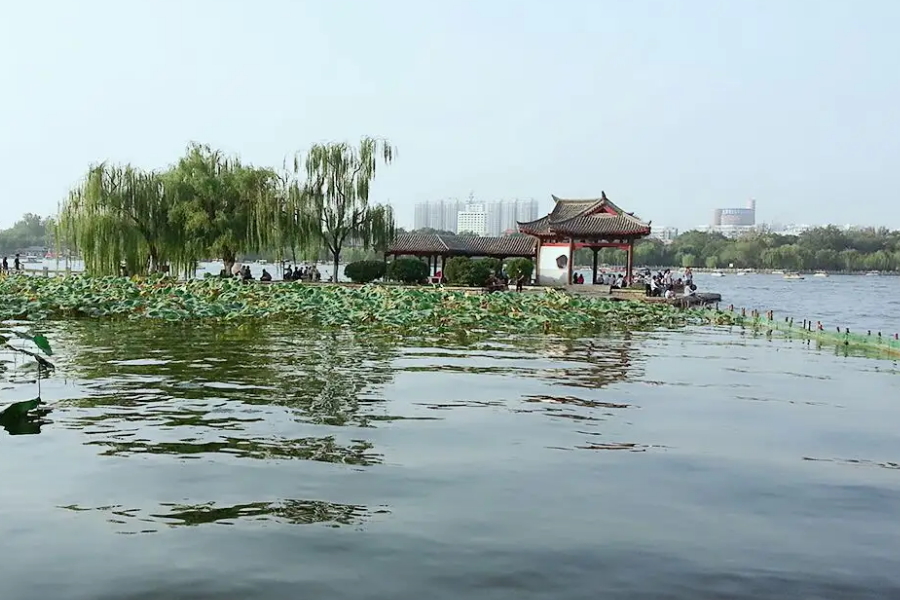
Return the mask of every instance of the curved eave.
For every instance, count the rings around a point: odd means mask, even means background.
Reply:
[[[550,234],[549,225],[549,217],[547,216],[541,217],[543,218],[528,222],[517,222],[517,228],[520,233],[538,236]]]
[[[563,231],[555,230],[552,234],[560,237],[567,237],[575,239],[604,238],[608,239],[625,238],[639,238],[649,236],[650,230],[632,231],[620,231],[600,232],[578,231]]]

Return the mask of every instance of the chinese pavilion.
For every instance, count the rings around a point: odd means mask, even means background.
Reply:
[[[606,197],[605,192],[601,192],[601,197],[592,199],[563,199],[553,196],[555,206],[549,214],[535,221],[518,223],[518,231],[537,239],[535,277],[538,282],[559,282],[570,284],[572,280],[574,252],[579,248],[590,248],[593,252],[593,270],[592,283],[597,284],[598,253],[600,249],[609,247],[621,249],[627,252],[625,281],[631,283],[633,271],[633,249],[636,241],[649,235],[651,231],[650,222],[644,222],[632,214],[625,212]]]

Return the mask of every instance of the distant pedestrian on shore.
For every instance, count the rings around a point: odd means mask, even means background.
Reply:
[[[2,260],[2,266],[0,266],[0,271],[5,274],[9,274],[9,267],[8,260],[6,256],[4,256]]]
[[[20,254],[16,252],[14,260],[14,268],[16,272],[17,272],[21,271],[21,267]]]

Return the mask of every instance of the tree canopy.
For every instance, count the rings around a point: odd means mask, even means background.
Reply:
[[[364,137],[357,148],[345,143],[318,144],[311,147],[304,160],[298,153],[292,170],[252,166],[207,145],[191,143],[178,161],[162,171],[146,171],[131,165],[93,164],[60,208],[60,241],[83,256],[87,271],[97,274],[117,274],[123,265],[131,273],[141,274],[173,268],[186,274],[192,272],[201,259],[220,258],[228,270],[241,255],[275,251],[281,257],[286,249],[293,255],[298,247],[305,256],[317,256],[324,248],[337,265],[345,248],[357,255],[372,248],[384,249],[394,236],[393,213],[388,205],[370,203],[370,189],[379,157],[384,164],[391,163],[395,150],[386,140]]]
[[[388,141],[364,137],[357,148],[346,143],[317,144],[310,149],[305,160],[306,182],[304,188],[305,200],[301,203],[299,227],[309,234],[309,242],[323,244],[333,257],[334,275],[338,273],[341,252],[347,242],[355,241],[365,249],[372,247],[385,249],[393,237],[395,228],[391,206],[369,203],[369,192],[380,158],[383,164],[391,164],[395,150]],[[299,171],[299,161],[295,161],[295,171]]]
[[[0,231],[0,250],[4,255],[18,252],[30,247],[40,247],[44,248],[52,246],[55,226],[54,220],[50,218],[45,218],[32,213],[27,213],[11,227]]]

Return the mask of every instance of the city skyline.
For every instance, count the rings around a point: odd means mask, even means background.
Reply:
[[[541,210],[540,203],[537,199],[512,199],[488,201],[476,200],[473,192],[468,199],[462,200],[455,198],[421,202],[415,204],[412,229],[428,228],[456,232],[469,231],[483,235],[496,236],[515,231],[518,221],[529,221],[539,218]],[[464,225],[460,225],[460,219],[465,221]]]

